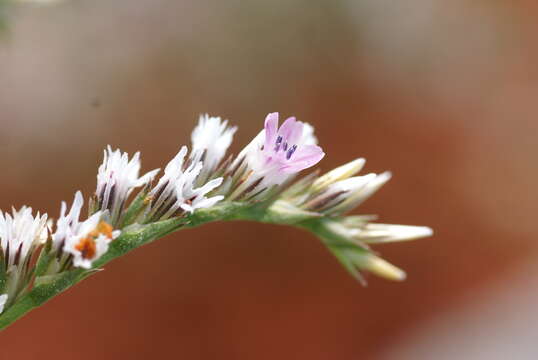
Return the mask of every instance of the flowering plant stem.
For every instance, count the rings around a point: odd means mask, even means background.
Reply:
[[[0,330],[4,329],[30,311],[40,306],[85,278],[98,272],[100,268],[109,262],[139,247],[178,230],[198,226],[209,222],[225,220],[249,220],[268,223],[286,225],[293,225],[310,230],[321,235],[323,240],[345,244],[345,240],[340,238],[336,232],[328,230],[323,224],[330,220],[326,217],[296,209],[282,200],[278,200],[269,206],[260,207],[256,205],[233,202],[223,202],[210,208],[201,209],[186,217],[174,218],[146,225],[134,224],[123,229],[122,233],[110,246],[109,251],[94,263],[92,269],[75,268],[52,276],[42,276],[36,278],[36,283],[31,291],[22,296],[17,302],[0,316]]]
[[[301,171],[316,165],[324,156],[310,125],[289,118],[279,127],[278,113],[271,113],[266,118],[264,129],[235,157],[224,158],[236,129],[219,118],[202,116],[192,135],[192,153],[184,146],[166,166],[163,175],[154,183],[159,168],[139,176],[141,165],[139,151],[130,159],[128,154],[108,147],[98,171],[96,192],[90,198],[87,218],[80,218],[85,196],[78,190],[70,208],[62,201],[60,216],[55,223],[45,214],[32,215],[32,208],[24,206],[11,214],[0,212],[0,331],[24,315],[102,268],[105,264],[139,247],[176,231],[214,221],[245,220],[298,227],[316,234],[352,276],[365,284],[360,271],[367,271],[390,280],[400,281],[405,279],[405,273],[370,251],[369,245],[416,239],[433,235],[429,227],[372,223],[377,217],[370,215],[344,215],[366,200],[391,178],[389,172],[357,176],[366,161],[362,157],[321,175],[317,171],[298,180],[294,177]],[[139,187],[138,196],[130,197]]]

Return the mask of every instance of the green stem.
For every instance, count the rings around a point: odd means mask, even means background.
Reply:
[[[314,232],[320,231],[317,227],[324,218],[316,214],[303,211],[295,208],[283,201],[277,201],[269,207],[256,206],[232,202],[224,202],[211,208],[199,210],[190,216],[182,218],[175,218],[146,225],[134,224],[123,229],[120,237],[112,242],[107,252],[93,264],[93,269],[88,270],[76,268],[58,274],[37,277],[33,288],[10,307],[0,316],[0,330],[4,329],[32,310],[42,305],[57,295],[63,292],[87,277],[97,272],[99,268],[111,261],[137,248],[185,227],[194,227],[209,222],[224,220],[250,220],[269,223],[292,225],[308,229]],[[325,240],[329,233],[325,231]]]
[[[146,244],[175,230],[179,230],[184,223],[184,219],[172,219],[144,226],[134,225],[125,229],[119,238],[114,241],[110,246],[109,251],[94,263],[94,269],[88,270],[77,268],[73,269],[54,275],[43,276],[36,279],[36,283],[30,292],[21,297],[15,304],[7,309],[0,317],[0,330],[2,330],[35,308],[40,306],[57,295],[61,293],[93,273],[99,268],[116,258],[121,256],[140,246]]]

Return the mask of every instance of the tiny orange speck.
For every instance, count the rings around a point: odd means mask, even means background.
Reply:
[[[111,225],[104,221],[101,221],[97,226],[89,235],[90,237],[97,238],[100,234],[105,235],[107,238],[112,239],[113,237],[112,233],[113,229]]]
[[[90,237],[85,237],[87,238],[83,238],[76,244],[75,249],[81,252],[82,258],[87,259],[92,259],[95,257],[96,251],[96,245],[94,239]]]

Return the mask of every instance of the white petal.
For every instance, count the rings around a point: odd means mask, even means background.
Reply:
[[[204,195],[210,192],[222,184],[224,178],[220,177],[219,177],[208,182],[201,187],[195,190],[199,193],[202,195]]]
[[[226,120],[222,121],[220,117],[210,117],[207,115],[201,115],[198,124],[193,131],[191,137],[193,153],[197,161],[203,153],[205,153],[204,162],[204,171],[209,172],[213,170],[223,158],[233,139],[233,136],[237,129],[236,127],[228,127],[228,121]]]
[[[153,178],[157,175],[160,170],[161,169],[155,169],[147,173],[136,181],[134,185],[134,187],[139,187],[148,183],[153,180]]]
[[[208,208],[213,206],[220,201],[224,199],[224,196],[220,196],[219,194],[219,196],[215,196],[210,198],[205,198],[202,200],[196,203],[196,204],[194,207],[197,209],[204,208]]]

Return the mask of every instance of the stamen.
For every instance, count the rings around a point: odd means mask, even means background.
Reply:
[[[286,142],[284,142],[283,149],[285,151],[287,151],[288,147],[288,143]]]
[[[93,259],[97,251],[95,242],[92,238],[88,237],[81,239],[78,244],[76,244],[75,248],[76,250],[81,252],[81,254],[82,258],[87,259]]]
[[[113,237],[113,228],[111,225],[104,221],[102,221],[98,224],[97,229],[98,233],[104,235],[110,239],[114,238]]]
[[[88,237],[95,238],[99,237],[99,235],[103,235],[107,237],[108,239],[112,240],[113,236],[113,227],[105,221],[101,221],[93,231],[89,233]]]
[[[289,160],[292,156],[296,150],[297,149],[297,145],[293,145],[288,151],[286,155],[286,159]]]
[[[282,136],[278,136],[276,141],[275,152],[278,152],[283,139]]]

